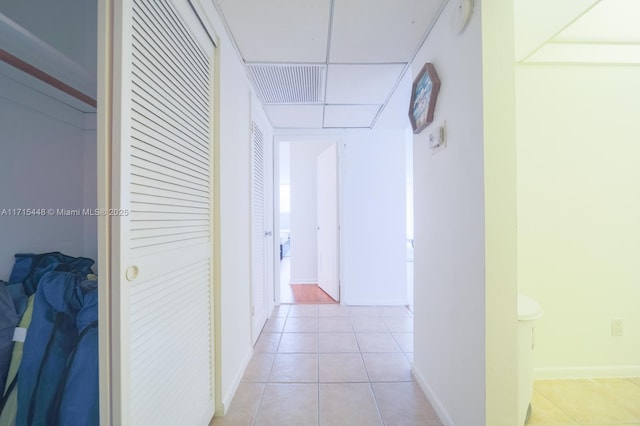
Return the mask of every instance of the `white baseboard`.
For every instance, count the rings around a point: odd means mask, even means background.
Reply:
[[[428,384],[422,375],[416,370],[415,366],[412,366],[412,372],[418,384],[433,407],[444,426],[456,426],[445,408],[438,398],[434,391]]]
[[[292,279],[290,280],[290,284],[317,284],[318,282],[317,278],[312,278],[310,279]]]
[[[350,306],[404,306],[408,305],[408,301],[405,299],[363,299],[353,300],[349,299],[344,302]]]
[[[236,375],[233,380],[230,387],[222,399],[222,403],[221,412],[216,412],[216,416],[224,416],[228,411],[230,405],[236,393],[243,376],[248,365],[253,355],[254,350],[251,348],[244,360],[241,368]]]
[[[556,367],[534,368],[533,376],[535,380],[556,379],[576,379],[599,378],[617,378],[640,377],[640,365],[628,365],[626,366],[597,366],[575,367]]]

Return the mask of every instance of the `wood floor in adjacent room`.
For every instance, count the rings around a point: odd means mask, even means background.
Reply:
[[[289,294],[285,296],[286,295],[281,294],[281,303],[312,304],[338,303],[326,293],[316,284],[289,284]]]
[[[280,299],[281,303],[286,304],[295,303],[310,304],[339,303],[326,293],[316,284],[290,284],[290,257],[286,256],[281,260],[280,275]]]

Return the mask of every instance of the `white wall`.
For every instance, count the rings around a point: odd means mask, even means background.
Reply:
[[[96,75],[97,59],[97,0],[22,0],[18,1],[8,0],[0,0],[0,13],[5,15],[79,64],[85,67],[91,75]]]
[[[330,142],[301,142],[291,141],[289,150],[291,198],[290,227],[291,243],[290,247],[291,263],[291,284],[314,284],[318,282],[317,271],[317,196],[316,179],[317,167],[316,162],[317,156],[329,146]]]
[[[345,304],[353,305],[407,305],[406,262],[406,242],[405,189],[406,185],[405,148],[405,134],[403,129],[393,130],[358,130],[346,130],[343,141],[345,146],[340,161],[342,193],[342,250],[341,263]]]
[[[289,172],[290,168],[290,142],[279,142],[277,143],[279,149],[278,162],[278,167],[274,170],[278,170],[279,175],[276,176],[276,180],[279,184],[288,186],[290,182]],[[284,230],[290,230],[290,205],[284,206],[280,204],[279,229]],[[282,197],[279,191],[278,193],[278,203]]]
[[[85,217],[52,215],[38,216],[21,216],[1,215],[3,209],[80,209],[95,206],[95,178],[87,180],[94,183],[94,198],[88,197],[85,185],[85,172],[86,162],[92,156],[95,170],[95,132],[84,132],[85,121],[82,113],[0,76],[0,86],[4,88],[0,98],[0,147],[0,234],[2,241],[0,245],[0,279],[8,279],[14,260],[14,253],[25,252],[38,253],[52,251],[60,251],[68,255],[96,258],[96,229],[85,229]]]
[[[251,327],[250,320],[251,247],[250,232],[250,96],[249,83],[233,49],[229,44],[223,42],[220,46],[220,97],[220,185],[221,277],[220,312],[221,370],[216,372],[221,375],[222,390],[220,395],[226,411],[252,352],[250,338]]]
[[[220,202],[219,234],[220,244],[219,286],[216,292],[216,346],[216,370],[218,385],[216,392],[216,415],[223,415],[228,408],[247,365],[253,353],[251,342],[251,206],[250,202],[251,184],[251,89],[246,73],[217,13],[210,4],[205,3],[207,14],[219,38],[216,58],[219,68],[218,80],[215,88],[219,94],[219,102],[215,107],[219,113],[217,124],[219,133],[218,159]]]
[[[413,63],[414,79],[426,61],[434,64],[442,83],[437,103],[434,122],[414,138],[415,274],[415,337],[414,374],[446,425],[481,425],[485,416],[485,234],[483,165],[482,70],[480,15],[477,9],[463,34],[459,34],[450,26],[455,3],[450,1]],[[428,146],[428,135],[446,120],[448,147],[433,155]]]
[[[640,166],[640,123],[637,119],[640,103],[639,67],[606,65],[536,65],[517,67],[518,235],[519,289],[539,300],[545,314],[536,327],[535,365],[538,377],[576,378],[583,377],[638,376],[640,372],[640,275],[638,268],[640,257]],[[624,319],[624,336],[611,337],[611,319]]]

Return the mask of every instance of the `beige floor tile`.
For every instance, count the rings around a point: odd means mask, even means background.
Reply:
[[[534,388],[579,424],[591,425],[596,424],[622,424],[637,421],[635,416],[614,400],[607,396],[606,389],[595,380],[544,380],[535,382]]]
[[[319,352],[324,353],[334,353],[355,352],[359,352],[359,348],[354,333],[320,333],[319,338]]]
[[[215,417],[210,424],[212,426],[252,426],[261,400],[265,384],[255,383],[241,383],[239,386],[227,412],[224,417]]]
[[[397,382],[412,381],[413,377],[411,370],[411,365],[403,354],[373,353],[366,353],[362,355],[369,378],[371,382]]]
[[[273,362],[273,366],[270,374],[268,378],[268,382],[297,382],[302,383],[318,381],[318,354],[277,354]]]
[[[639,386],[640,386],[640,378],[628,378],[628,380],[632,381],[634,383]]]
[[[286,304],[281,304],[280,306],[276,306],[272,314],[272,317],[287,317],[288,313],[289,313],[290,305]]]
[[[373,333],[356,333],[356,336],[361,352],[401,352],[400,348],[395,341],[391,334],[387,332],[384,333],[377,332]]]
[[[388,317],[386,318],[382,318],[389,331],[394,332],[414,332],[414,319],[407,317]]]
[[[534,391],[532,397],[531,406],[532,404],[532,411],[530,420],[525,424],[539,426],[537,425],[560,424],[572,424],[573,422],[570,416],[564,413],[554,404],[537,391]]]
[[[255,426],[278,426],[293,425],[308,426],[318,425],[318,386],[315,384],[267,384],[265,388],[261,404],[256,417]]]
[[[293,332],[318,332],[318,318],[308,317],[288,317],[284,329],[284,333]]]
[[[352,317],[353,330],[356,332],[384,332],[388,331],[387,327],[381,318],[375,317]]]
[[[392,334],[394,338],[400,347],[403,352],[407,352],[412,353],[414,350],[414,342],[413,333],[400,333],[394,332]]]
[[[266,382],[268,378],[274,361],[275,355],[271,354],[254,354],[251,359],[245,371],[242,382]]]
[[[319,354],[319,380],[321,383],[336,382],[367,382],[369,381],[361,355],[359,353],[355,354]]]
[[[336,304],[322,304],[318,306],[318,313],[319,317],[335,317],[333,318],[342,317],[349,317],[349,309],[347,306]]]
[[[277,351],[279,342],[282,335],[281,333],[273,333],[263,332],[258,339],[255,346],[255,353],[276,353]]]
[[[378,311],[375,307],[371,306],[348,306],[348,312],[350,317],[363,317],[361,316],[370,317],[379,317]]]
[[[384,421],[387,426],[433,426],[442,424],[431,405],[417,384],[413,382],[406,383],[377,383],[373,384],[374,393]]]
[[[384,317],[412,317],[411,313],[406,307],[402,306],[379,306],[377,308],[379,316]]]
[[[289,318],[294,317],[318,317],[319,310],[318,305],[312,304],[298,304],[296,305],[291,305],[289,312]]]
[[[318,333],[283,333],[278,349],[278,353],[318,353]]]
[[[366,383],[345,383],[343,384],[320,384],[319,391],[319,403],[320,425],[325,426],[342,426],[365,425],[370,426],[383,425],[378,412],[370,384]]]
[[[347,317],[339,317],[335,318],[323,317],[319,317],[319,332],[353,332],[352,322],[351,318]]]
[[[285,324],[286,318],[282,317],[271,317],[266,323],[262,331],[263,333],[267,332],[272,333],[277,333],[282,332]]]

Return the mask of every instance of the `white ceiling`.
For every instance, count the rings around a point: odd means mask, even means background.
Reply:
[[[292,84],[283,84],[280,80],[258,81],[257,72],[251,71],[250,76],[272,124],[275,128],[331,128],[372,127],[404,75],[446,0],[214,0],[227,23],[233,38],[248,69],[255,70],[259,67],[282,66],[275,77],[290,76]],[[306,93],[316,93],[318,88],[323,88],[320,99],[305,102],[293,97],[292,87],[298,88],[305,84],[313,84]],[[322,81],[307,82],[299,71],[301,65],[322,65]],[[261,92],[261,87],[272,87],[275,81],[283,88],[280,96]],[[260,67],[261,75],[276,75]]]
[[[515,0],[515,41],[516,59],[525,63],[579,63],[640,64],[640,0],[565,0],[561,2],[553,0],[541,0],[534,2],[527,0]]]

